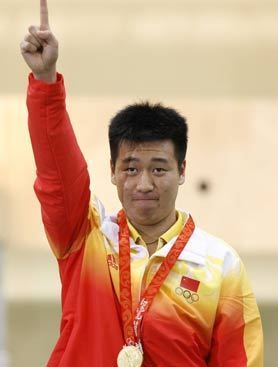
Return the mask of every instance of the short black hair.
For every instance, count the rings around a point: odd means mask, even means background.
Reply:
[[[188,136],[188,126],[185,118],[182,116],[173,108],[165,107],[160,103],[152,104],[147,101],[133,104],[128,106],[121,110],[111,119],[109,127],[109,139],[111,159],[113,165],[115,165],[118,155],[120,145],[124,142],[137,143],[164,140],[170,140],[173,142],[175,149],[175,154],[179,169],[186,155]]]

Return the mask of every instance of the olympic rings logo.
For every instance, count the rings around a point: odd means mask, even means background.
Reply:
[[[199,301],[199,295],[197,293],[193,293],[186,289],[184,290],[183,288],[179,287],[178,286],[175,290],[175,293],[180,296],[183,296],[188,303],[191,304],[196,302]]]

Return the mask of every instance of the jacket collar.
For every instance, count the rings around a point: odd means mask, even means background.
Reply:
[[[202,238],[200,235],[200,230],[195,227],[195,229],[189,240],[187,244],[179,256],[178,260],[191,262],[200,265],[205,265],[206,251],[206,245]],[[112,243],[114,249],[118,254],[119,250],[119,241],[118,239],[119,227],[116,220],[116,216],[109,216],[104,218],[101,227],[102,232],[108,240]],[[151,257],[152,260],[155,257],[166,257],[178,236],[175,236],[168,242],[159,250],[154,253]],[[136,244],[132,238],[130,238],[130,245],[131,249],[138,249],[143,247],[143,246]]]

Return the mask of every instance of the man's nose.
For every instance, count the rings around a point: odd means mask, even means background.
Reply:
[[[137,184],[137,190],[141,192],[148,192],[153,190],[154,186],[153,181],[151,175],[147,172],[142,172],[142,173],[139,178],[139,180]]]

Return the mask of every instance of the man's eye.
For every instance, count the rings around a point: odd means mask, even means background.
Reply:
[[[156,168],[152,171],[154,171],[154,173],[158,174],[162,174],[162,173],[166,172],[166,169],[162,168]]]
[[[130,167],[126,169],[126,172],[131,175],[133,175],[137,173],[138,172],[137,168],[131,167]]]

